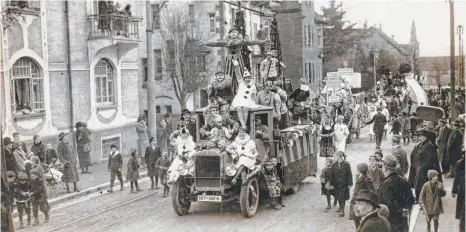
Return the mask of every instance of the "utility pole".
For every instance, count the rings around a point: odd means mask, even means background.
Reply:
[[[464,48],[463,39],[462,34],[463,36],[463,27],[462,25],[458,25],[457,28],[458,37],[459,49],[460,60],[459,69],[459,82],[460,86],[464,86]]]
[[[146,0],[146,35],[147,57],[147,65],[148,75],[147,86],[148,108],[148,120],[147,118],[148,126],[148,133],[150,137],[156,137],[156,93],[156,89],[154,63],[154,55],[152,42],[153,28],[153,15],[150,0]],[[160,6],[159,13],[162,9]]]
[[[450,6],[450,71],[451,75],[450,82],[450,120],[453,121],[456,117],[455,107],[456,103],[455,95],[455,87],[456,89],[455,82],[455,49],[454,42],[455,44],[454,31],[454,4],[453,0],[449,0]]]

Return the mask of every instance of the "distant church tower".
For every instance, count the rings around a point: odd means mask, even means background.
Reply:
[[[418,81],[420,81],[420,70],[418,62],[419,54],[419,43],[417,39],[416,33],[416,29],[414,20],[413,19],[411,30],[410,42],[411,48],[412,49],[411,52],[412,57],[411,58],[411,66],[413,74],[414,74]]]

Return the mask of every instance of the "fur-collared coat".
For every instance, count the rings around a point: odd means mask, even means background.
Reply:
[[[428,215],[432,215],[443,214],[444,212],[443,208],[442,199],[440,199],[446,195],[443,184],[440,182],[438,182],[434,184],[433,183],[429,181],[429,182],[425,183],[421,191],[419,202],[421,205],[422,203],[426,214]]]
[[[428,181],[427,174],[428,170],[435,170],[439,173],[441,173],[436,149],[430,141],[424,141],[426,142],[421,142],[416,145],[413,150],[411,154],[411,160],[410,164],[411,164],[409,172],[409,183],[411,187],[419,191],[421,190],[423,185]],[[441,183],[441,175],[439,175],[439,180]]]

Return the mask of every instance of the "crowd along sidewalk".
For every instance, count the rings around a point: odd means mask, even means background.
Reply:
[[[96,192],[105,191],[110,187],[110,174],[108,171],[108,165],[107,161],[103,161],[98,163],[93,164],[93,166],[89,167],[90,174],[83,174],[80,169],[78,169],[79,179],[78,186],[79,192],[75,192],[67,193],[66,189],[66,185],[63,183],[52,186],[48,186],[48,201],[50,206],[56,205],[65,202],[84,196],[91,194]],[[123,161],[122,176],[125,183],[127,182],[126,180],[127,162],[130,156],[124,156]],[[141,168],[139,171],[141,179],[142,178],[147,176],[147,168]],[[116,178],[114,187],[115,186],[119,188],[119,182],[117,178]],[[13,216],[14,218],[17,214],[17,209],[14,207]],[[69,185],[71,191],[73,191],[73,185],[71,182]]]

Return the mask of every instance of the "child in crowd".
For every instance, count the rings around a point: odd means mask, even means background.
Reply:
[[[24,226],[23,221],[23,216],[24,212],[26,213],[27,217],[27,226],[31,226],[31,201],[30,203],[31,191],[32,187],[30,182],[29,181],[27,176],[25,172],[20,172],[18,175],[18,180],[15,184],[14,190],[15,196],[18,212],[20,224],[20,229],[25,227]]]
[[[129,160],[128,159],[127,168],[126,179],[130,181],[131,191],[131,193],[136,193],[142,191],[138,186],[138,182],[137,181],[139,178],[139,167],[137,154],[137,150],[135,149],[131,149],[131,156]],[[135,189],[134,190],[134,185],[137,188]]]
[[[245,129],[247,128],[247,124],[248,114],[250,108],[256,108],[255,100],[257,92],[256,86],[251,76],[251,75],[247,69],[245,69],[243,79],[239,80],[239,84],[237,93],[232,103],[232,108],[236,109],[241,126]]]
[[[47,145],[46,143],[46,148],[45,157],[46,157],[45,162],[48,166],[49,165],[52,163],[53,158],[55,158],[55,160],[58,158],[56,150],[52,148],[52,144],[48,143]]]
[[[158,158],[158,159],[156,162],[156,168],[158,168],[158,175],[163,186],[164,186],[163,193],[163,197],[165,197],[168,195],[169,191],[169,187],[167,183],[167,178],[168,180],[167,173],[167,172],[170,166],[170,160],[168,157],[168,152],[167,148],[164,148],[162,151],[162,157]]]
[[[45,216],[45,220],[44,223],[47,223],[49,220],[49,208],[47,198],[47,192],[42,180],[39,177],[39,171],[35,168],[30,171],[30,176],[31,180],[30,181],[32,192],[32,197],[31,197],[33,209],[34,219],[33,227],[39,225],[38,213],[39,207],[42,213],[43,212]]]
[[[382,167],[380,164],[381,161],[376,157],[380,157],[383,155],[371,155],[369,158],[369,167],[367,173],[367,174],[371,179],[373,183],[374,189],[377,190],[381,184],[384,178],[384,173],[383,175]]]
[[[332,176],[332,166],[334,161],[332,157],[327,157],[325,163],[325,167],[323,168],[320,176],[322,188],[321,186],[321,195],[325,195],[327,200],[327,205],[326,210],[331,209],[331,196],[335,194],[334,193],[333,188],[332,188],[330,183]],[[334,205],[336,205],[336,199],[335,197]]]
[[[431,225],[431,221],[434,220],[434,231],[438,232],[439,222],[439,215],[444,213],[442,202],[442,198],[446,195],[443,184],[438,181],[438,172],[435,170],[429,170],[427,174],[429,181],[424,184],[420,196],[420,202],[419,200],[420,205],[423,209],[425,216],[426,214],[427,226],[427,230],[430,231]]]
[[[108,161],[108,172],[110,172],[110,187],[107,191],[111,193],[112,191],[113,193],[113,186],[115,178],[115,176],[117,176],[120,182],[120,187],[121,185],[120,191],[124,191],[123,190],[122,167],[123,163],[122,155],[121,154],[118,150],[116,145],[112,144],[111,146],[111,150]]]

